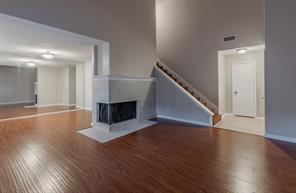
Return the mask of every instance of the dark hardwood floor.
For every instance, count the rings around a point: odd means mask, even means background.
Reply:
[[[261,137],[224,130],[211,128],[199,128],[195,126],[184,126],[176,124],[161,123],[113,141],[103,144],[94,141],[76,132],[77,129],[90,127],[91,113],[86,111],[71,112],[27,119],[0,122],[0,193],[7,193],[23,192],[34,193],[44,192],[53,193],[57,192],[76,193],[109,193],[113,192],[136,193],[154,192],[159,193],[250,193],[296,193],[296,145],[268,140]]]
[[[78,109],[74,106],[56,105],[55,105],[43,107],[32,107],[26,108],[26,106],[29,106],[33,104],[14,104],[10,105],[0,105],[0,120],[12,118],[16,118],[25,116],[29,116],[42,114],[47,113],[57,112],[69,110],[73,110]]]

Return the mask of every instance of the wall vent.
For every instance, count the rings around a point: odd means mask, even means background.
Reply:
[[[224,42],[232,41],[236,40],[236,35],[231,35],[233,36],[229,36],[224,38]]]

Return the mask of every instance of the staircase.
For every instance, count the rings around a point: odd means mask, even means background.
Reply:
[[[212,119],[212,121],[213,125],[214,125],[222,119],[221,115],[218,114],[218,108],[210,101],[198,91],[183,79],[176,73],[162,62],[159,59],[156,65],[156,68],[160,69],[163,72],[172,80],[177,83],[180,87],[182,87],[184,91],[185,91],[195,98],[202,106],[213,114]]]

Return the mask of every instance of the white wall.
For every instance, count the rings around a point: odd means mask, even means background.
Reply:
[[[76,104],[76,67],[70,67],[68,68],[69,70],[69,80],[68,78],[69,82],[69,103],[67,104],[73,105],[71,104]]]
[[[244,62],[255,61],[256,63],[256,81],[257,103],[257,117],[264,117],[265,115],[264,110],[265,112],[265,103],[264,96],[265,98],[264,89],[264,53],[263,49],[258,51],[254,51],[246,52],[248,53],[242,55],[238,54],[234,54],[226,55],[224,58],[224,62],[221,64],[219,64],[223,66],[220,69],[219,75],[224,74],[222,79],[219,81],[223,81],[224,82],[220,85],[223,86],[224,92],[221,93],[222,96],[218,96],[224,98],[223,104],[219,104],[220,108],[223,109],[221,113],[228,113],[232,114],[233,112],[233,107],[232,102],[233,98],[232,87],[232,64],[236,62]],[[221,90],[223,89],[218,89]]]
[[[89,62],[78,64],[76,66],[76,102],[78,106],[89,109],[92,108],[92,88],[93,68],[93,62],[91,61],[87,61]]]
[[[73,78],[73,73],[75,72],[75,68],[73,69],[69,67],[60,68],[56,67],[37,67],[38,91],[38,105],[47,105],[64,104],[62,105],[75,104],[76,102],[76,81],[74,76]]]
[[[64,102],[62,100],[63,96],[63,91],[62,93],[63,85],[60,83],[63,82],[63,73],[60,69],[52,67],[38,67],[37,69],[38,89],[38,105],[46,105],[59,104]]]
[[[85,107],[85,76],[84,67],[84,63],[81,63],[76,65],[76,105],[80,107]]]
[[[69,68],[65,67],[66,68],[57,69],[58,71],[61,70],[60,74],[61,73],[62,73],[60,78],[61,78],[60,84],[56,85],[59,87],[62,87],[58,89],[61,91],[61,96],[58,92],[59,98],[59,100],[62,102],[60,103],[69,104]]]
[[[85,107],[88,108],[92,108],[92,81],[93,75],[92,77],[93,73],[93,65],[91,61],[90,62],[86,62],[85,65]]]

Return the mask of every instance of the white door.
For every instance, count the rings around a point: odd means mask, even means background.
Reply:
[[[233,102],[233,111],[234,115],[252,117],[256,117],[256,63],[254,62],[241,62],[239,63],[233,63],[232,66],[232,80]]]

